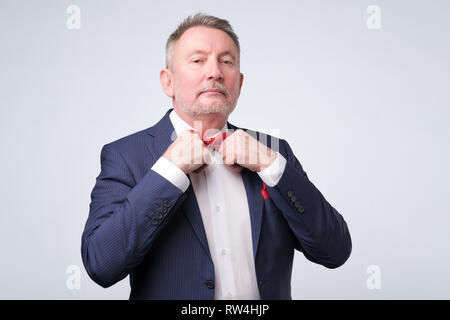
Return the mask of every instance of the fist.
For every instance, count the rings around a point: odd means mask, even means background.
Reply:
[[[194,171],[198,172],[205,164],[209,164],[211,161],[210,154],[204,143],[199,135],[188,130],[183,131],[177,138],[168,148],[162,156],[177,166],[186,174],[188,174]]]
[[[277,153],[241,129],[235,131],[222,142],[219,149],[223,159],[223,163],[227,165],[235,171],[240,171],[243,167],[255,172],[258,172],[270,166],[275,160],[277,156]]]

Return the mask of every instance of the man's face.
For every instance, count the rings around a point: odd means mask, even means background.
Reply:
[[[240,72],[237,49],[232,39],[224,32],[220,30],[201,26],[197,26],[187,30],[174,45],[172,59],[172,76],[174,100],[174,106],[179,108],[184,112],[193,116],[202,114],[219,113],[225,116],[229,115],[235,107],[239,96],[243,78]],[[217,92],[204,92],[208,90]]]

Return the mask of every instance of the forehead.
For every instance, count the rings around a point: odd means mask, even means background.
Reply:
[[[221,30],[213,28],[201,26],[197,26],[186,30],[176,43],[175,50],[184,55],[197,50],[210,51],[230,51],[237,54],[237,50],[233,40],[228,34]]]

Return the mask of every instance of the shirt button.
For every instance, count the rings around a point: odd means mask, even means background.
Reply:
[[[222,248],[220,252],[221,255],[223,256],[227,254],[228,252],[229,251],[225,248]]]
[[[234,295],[230,292],[227,293],[227,298],[229,299],[233,299],[234,297]]]
[[[205,286],[206,285],[208,289],[214,289],[215,285],[214,286],[214,281],[212,280],[208,280],[205,282]]]
[[[216,206],[216,210],[219,214],[222,210],[221,206],[217,205],[219,206]]]

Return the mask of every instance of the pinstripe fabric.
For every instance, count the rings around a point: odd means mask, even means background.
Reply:
[[[150,168],[169,146],[173,127],[169,118],[170,109],[155,126],[128,136],[104,146],[101,152],[101,170],[91,195],[90,211],[82,237],[81,253],[84,265],[90,277],[105,289],[129,275],[131,288],[130,299],[214,299],[214,269],[197,201],[191,184],[185,194]],[[351,240],[347,226],[342,216],[330,205],[310,181],[287,143],[280,139],[280,152],[287,160],[286,168],[277,186],[267,188],[271,197],[265,200],[261,194],[261,180],[257,174],[246,169],[242,173],[249,206],[255,267],[261,299],[292,299],[290,286],[294,248],[302,251],[307,259],[330,268],[338,267],[348,259],[351,251]],[[304,209],[301,214],[298,209],[300,200]],[[271,146],[270,137],[266,145]],[[229,128],[237,128],[228,123]]]

